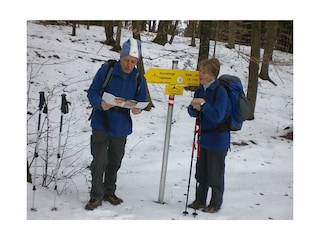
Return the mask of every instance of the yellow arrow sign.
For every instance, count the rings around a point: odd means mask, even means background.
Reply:
[[[144,75],[147,80],[148,83],[152,83],[167,84],[176,85],[195,86],[199,86],[200,84],[199,80],[198,71],[172,69],[150,68]]]
[[[184,87],[181,85],[166,85],[165,88],[165,94],[168,95],[183,95],[183,93]]]

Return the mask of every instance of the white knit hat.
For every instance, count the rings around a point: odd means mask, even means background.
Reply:
[[[124,56],[128,56],[128,55],[136,58],[139,59],[141,55],[141,43],[140,41],[133,38],[130,38],[123,44],[121,54],[120,52],[120,57]]]

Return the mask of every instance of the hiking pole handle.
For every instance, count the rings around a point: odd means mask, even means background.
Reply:
[[[68,113],[69,109],[68,108],[69,101],[68,103],[66,99],[66,94],[62,94],[61,97],[62,97],[61,108],[61,112],[65,114]]]
[[[44,92],[42,91],[40,91],[39,94],[40,95],[39,100],[39,106],[38,106],[40,111],[41,111],[45,103],[45,99]]]

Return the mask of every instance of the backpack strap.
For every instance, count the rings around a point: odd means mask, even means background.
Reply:
[[[112,74],[114,66],[117,61],[115,60],[108,60],[108,67],[106,77],[104,82],[99,92],[100,94],[101,95],[102,95],[109,83],[112,77]]]
[[[219,125],[215,128],[204,130],[202,131],[205,132],[216,132],[216,138],[218,137],[217,134],[218,132],[222,132],[227,131],[230,129],[230,124],[227,118],[223,123]],[[217,95],[218,92],[221,87],[225,87],[221,84],[219,82],[213,93],[213,102],[215,102]]]
[[[108,67],[106,77],[104,82],[99,92],[99,93],[102,97],[104,91],[109,83],[111,78],[112,78],[112,73],[114,66],[117,61],[111,59],[107,61],[108,65]],[[88,119],[89,120],[91,120],[94,110],[94,109],[93,107],[90,115]]]
[[[213,101],[214,103],[218,92],[218,91],[222,86],[219,82],[218,84],[214,91],[213,96]]]
[[[140,90],[141,82],[141,78],[139,70],[135,76],[136,84],[137,84],[136,87],[136,92],[135,97],[137,95],[139,90]]]
[[[102,96],[105,90],[110,82],[111,78],[112,78],[112,74],[114,67],[114,66],[117,61],[115,60],[108,60],[108,67],[106,77],[104,82],[99,92],[101,96]],[[109,122],[108,120],[106,111],[103,111],[102,114],[102,118],[105,130],[107,133],[109,130]]]

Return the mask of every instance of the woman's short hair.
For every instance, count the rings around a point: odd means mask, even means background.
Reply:
[[[199,69],[201,68],[205,73],[210,74],[216,77],[218,77],[220,70],[220,63],[218,59],[213,57],[213,58],[205,60],[199,62]]]

